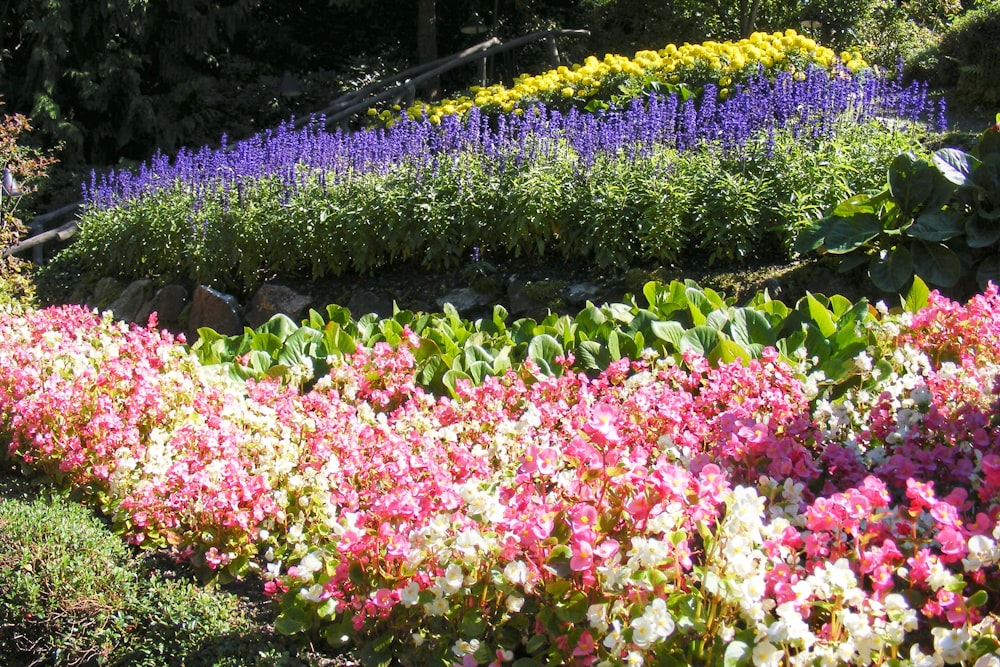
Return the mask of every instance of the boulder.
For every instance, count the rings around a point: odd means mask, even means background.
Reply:
[[[110,277],[104,277],[97,281],[93,291],[86,303],[88,307],[97,309],[102,311],[108,309],[109,305],[121,294],[125,286],[122,282]]]
[[[116,319],[131,322],[137,322],[137,316],[145,304],[152,298],[155,288],[153,281],[148,279],[133,281],[107,306],[108,310],[112,311]]]
[[[313,299],[306,295],[301,294],[285,286],[266,284],[258,289],[251,299],[245,316],[247,325],[255,329],[275,315],[280,313],[286,315],[296,322],[300,321],[305,316],[307,308],[312,304]]]
[[[198,328],[207,327],[223,335],[237,335],[244,331],[243,321],[240,315],[240,306],[235,297],[205,286],[198,286],[193,293],[191,309],[188,318],[188,334],[190,342],[194,343],[198,336]]]
[[[346,305],[352,316],[356,320],[366,314],[374,313],[381,318],[392,316],[393,308],[393,299],[371,289],[360,288],[352,291]]]
[[[479,311],[490,308],[495,300],[490,295],[482,293],[471,287],[467,287],[452,290],[437,298],[436,303],[439,309],[449,302],[465,319],[470,319],[477,315]]]
[[[161,287],[145,305],[138,312],[136,320],[139,324],[145,324],[148,320],[151,313],[156,313],[159,327],[174,330],[181,330],[181,315],[188,303],[188,294],[187,289],[180,285],[172,284]]]
[[[598,303],[603,290],[602,286],[592,282],[581,282],[570,284],[562,293],[569,305],[582,308],[588,301]]]

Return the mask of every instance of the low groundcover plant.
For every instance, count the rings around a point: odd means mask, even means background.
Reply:
[[[771,347],[748,362],[712,364],[696,354],[621,360],[595,378],[566,370],[557,378],[528,367],[474,386],[459,384],[457,398],[431,396],[415,384],[412,334],[395,349],[382,342],[331,361],[331,371],[305,393],[275,382],[238,382],[194,360],[167,333],[123,325],[76,307],[0,314],[0,428],[10,443],[7,455],[78,489],[112,516],[117,529],[135,544],[167,548],[220,578],[260,571],[280,608],[275,625],[284,632],[320,632],[333,644],[354,644],[366,664],[386,664],[392,656],[412,664],[504,665],[783,664],[998,664],[996,565],[1000,562],[1000,293],[993,285],[963,306],[932,293],[926,307],[911,313],[872,308],[863,322],[875,342],[855,358],[857,381],[833,395],[814,358],[784,357]]]

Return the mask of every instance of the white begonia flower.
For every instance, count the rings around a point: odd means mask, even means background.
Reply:
[[[403,589],[400,594],[400,601],[407,607],[413,607],[419,600],[420,586],[418,582],[414,581],[410,581]]]
[[[452,653],[458,657],[462,657],[473,654],[478,650],[480,643],[478,639],[465,640],[461,639],[456,641],[452,648]]]
[[[506,600],[506,608],[511,614],[519,613],[524,605],[525,599],[522,597],[514,595],[509,595]]]
[[[969,632],[964,628],[948,628],[936,627],[931,630],[934,637],[935,656],[940,657],[944,664],[958,664],[966,659],[965,645],[969,640]]]
[[[630,651],[626,657],[626,663],[627,667],[641,667],[646,663],[642,654],[636,651]]]
[[[504,568],[503,574],[509,583],[516,585],[523,585],[527,582],[528,568],[524,561],[517,560],[509,562]]]
[[[465,576],[461,566],[456,563],[453,563],[448,566],[443,577],[437,577],[436,580],[442,590],[447,594],[452,594],[458,592],[463,587]]]
[[[431,601],[424,604],[424,608],[427,615],[432,616],[440,616],[446,614],[449,608],[449,605],[447,599],[442,597],[436,597]]]
[[[633,620],[630,625],[633,631],[632,642],[640,648],[646,648],[656,641],[653,624],[651,619],[644,615]]]
[[[768,641],[764,641],[757,644],[754,648],[752,654],[753,664],[758,667],[779,667],[784,656],[784,652],[780,650],[773,644]]]
[[[322,584],[315,584],[307,588],[301,589],[298,593],[298,597],[304,600],[314,603],[318,603],[322,601],[322,597],[324,590]]]
[[[298,564],[298,571],[311,576],[322,569],[323,565],[322,561],[313,551],[305,555]]]
[[[1000,658],[995,654],[991,655],[986,655],[979,657],[972,667],[1000,667]]]
[[[621,623],[617,620],[613,620],[608,629],[607,633],[602,641],[603,646],[607,648],[612,654],[619,654],[624,646],[624,639],[622,632]]]
[[[592,604],[588,607],[587,618],[590,626],[595,628],[604,633],[608,627],[608,619],[607,612],[608,606],[605,602],[600,604]]]

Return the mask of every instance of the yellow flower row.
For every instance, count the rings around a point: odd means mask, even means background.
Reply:
[[[597,96],[613,82],[617,84],[629,79],[696,86],[711,82],[719,85],[722,98],[729,93],[729,86],[757,71],[759,64],[769,72],[788,70],[800,73],[810,65],[818,65],[830,69],[838,62],[852,72],[868,66],[859,52],[844,52],[839,54],[790,29],[783,32],[766,33],[760,32],[735,42],[708,41],[698,44],[668,45],[659,51],[647,50],[639,51],[632,58],[608,53],[602,60],[592,55],[571,67],[561,66],[538,75],[521,74],[509,88],[500,84],[472,87],[468,94],[433,105],[417,102],[405,111],[412,119],[425,117],[436,123],[447,115],[467,113],[473,106],[519,114],[533,102],[566,99],[588,100]],[[390,110],[379,113],[373,110],[369,113],[382,121],[390,125],[397,114]]]

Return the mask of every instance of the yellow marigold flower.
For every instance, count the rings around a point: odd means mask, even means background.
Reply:
[[[563,97],[568,98],[573,96],[574,92],[573,88],[567,86],[562,88],[561,93]]]
[[[720,99],[725,99],[729,96],[730,92],[730,90],[729,89],[724,87],[719,90],[719,95]]]

